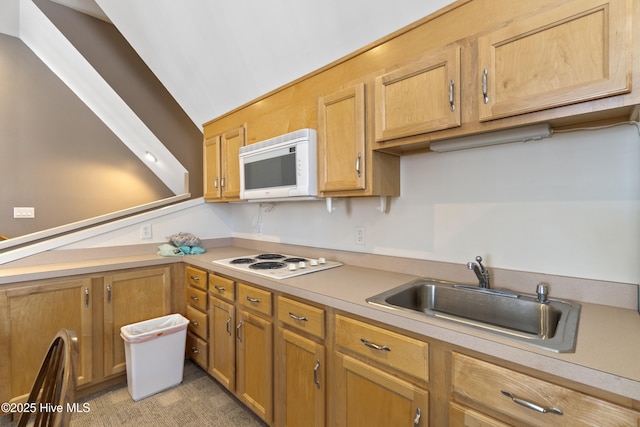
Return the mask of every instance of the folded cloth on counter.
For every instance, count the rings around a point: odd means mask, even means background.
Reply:
[[[185,255],[185,254],[181,249],[170,244],[163,244],[158,247],[159,251],[157,253],[158,255],[165,256],[181,256]]]
[[[195,246],[191,247],[191,246],[182,245],[178,248],[185,254],[200,254],[205,252],[205,249],[199,246]]]

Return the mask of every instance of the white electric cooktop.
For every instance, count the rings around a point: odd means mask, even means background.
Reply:
[[[247,272],[277,279],[283,279],[316,272],[341,266],[340,262],[328,260],[324,258],[312,258],[276,253],[265,253],[218,260],[212,262],[221,265],[237,270]]]

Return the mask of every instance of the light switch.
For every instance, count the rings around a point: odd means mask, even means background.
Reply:
[[[33,218],[35,218],[35,208],[33,207],[14,207],[14,219]]]

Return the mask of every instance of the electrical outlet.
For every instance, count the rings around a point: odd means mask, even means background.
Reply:
[[[35,208],[33,207],[14,207],[14,219],[33,218],[35,218]]]
[[[143,239],[152,239],[152,225],[150,224],[145,224],[140,227],[140,238]]]
[[[364,245],[365,243],[365,227],[363,226],[356,226],[355,229],[355,244],[360,245]]]

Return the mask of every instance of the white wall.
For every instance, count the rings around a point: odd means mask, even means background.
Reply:
[[[19,34],[19,0],[2,0],[0,3],[0,32],[17,38]]]
[[[609,129],[558,134],[543,141],[512,144],[447,153],[428,153],[403,156],[401,163],[401,197],[392,198],[388,214],[380,214],[376,198],[338,199],[334,213],[329,214],[322,202],[283,203],[261,208],[256,204],[233,204],[233,227],[234,236],[363,252],[460,263],[465,263],[480,254],[491,267],[633,283],[640,283],[640,137],[636,126],[625,125]],[[366,241],[364,246],[354,245],[355,226],[365,226]],[[257,222],[262,223],[262,235],[257,234]]]

